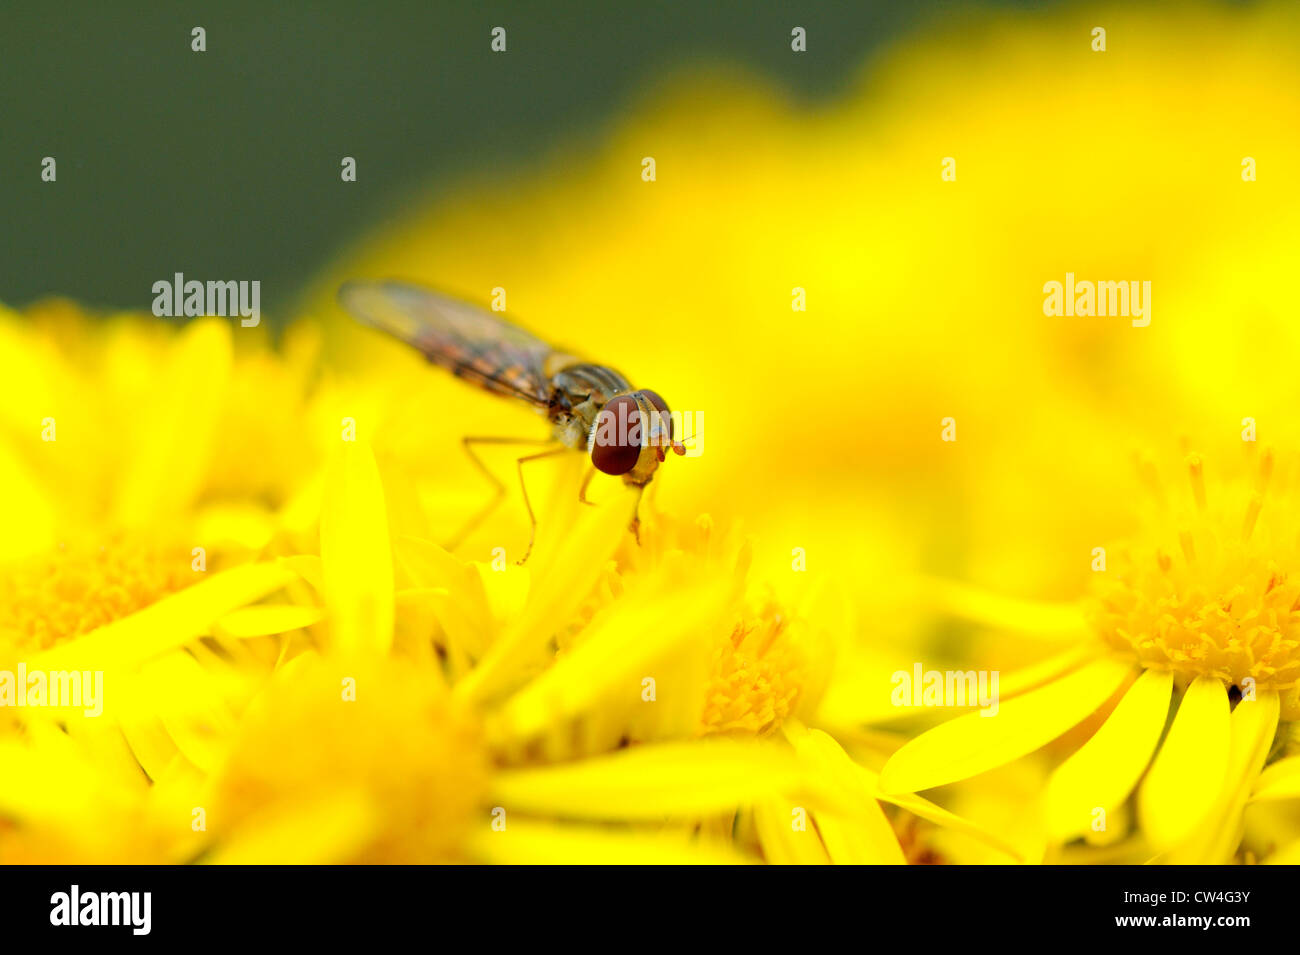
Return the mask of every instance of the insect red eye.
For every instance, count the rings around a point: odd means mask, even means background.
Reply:
[[[667,437],[667,443],[671,443],[675,436],[673,432],[673,425],[670,410],[662,397],[652,390],[642,389],[640,393],[660,415],[662,433]]]
[[[635,399],[628,394],[612,398],[598,415],[593,434],[591,453],[593,465],[602,472],[611,475],[624,475],[635,467],[641,451],[642,434],[640,410]]]

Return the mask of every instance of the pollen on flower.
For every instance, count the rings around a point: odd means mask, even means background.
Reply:
[[[0,570],[0,636],[17,651],[42,650],[125,617],[194,582],[188,550],[117,532],[100,544],[83,541],[65,542],[53,551]]]
[[[825,673],[824,648],[818,645],[803,620],[788,613],[780,602],[771,596],[749,596],[752,549],[748,542],[738,542],[734,527],[721,533],[707,513],[689,521],[647,508],[637,543],[629,534],[570,626],[556,635],[561,654],[582,639],[582,629],[594,615],[620,597],[639,576],[663,572],[683,580],[713,579],[729,596],[728,625],[699,633],[695,646],[703,656],[699,672],[703,703],[695,730],[698,735],[728,734],[766,736],[778,731],[784,721],[820,691]]]
[[[804,649],[792,635],[793,628],[774,602],[768,601],[757,614],[740,621],[727,639],[721,641],[713,657],[704,711],[701,720],[700,734],[741,732],[761,736],[775,732],[797,707],[803,691],[807,666]]]
[[[1277,691],[1281,697],[1283,719],[1300,719],[1300,514],[1289,494],[1276,489],[1266,497],[1274,466],[1274,454],[1264,451],[1252,480],[1209,482],[1202,457],[1190,454],[1185,462],[1191,505],[1180,517],[1167,507],[1146,536],[1118,552],[1099,583],[1090,603],[1090,619],[1097,632],[1112,647],[1134,653],[1142,667],[1170,669],[1182,683],[1201,675],[1217,678],[1240,691],[1252,679],[1256,691]]]

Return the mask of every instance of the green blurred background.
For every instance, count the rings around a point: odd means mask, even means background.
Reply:
[[[906,32],[962,13],[963,3],[879,0],[809,3],[741,2],[610,3],[590,0],[520,3],[274,3],[222,2],[0,4],[0,301],[17,306],[54,293],[98,306],[148,309],[152,282],[180,271],[201,279],[261,279],[263,307],[274,311],[337,251],[418,195],[433,196],[468,172],[511,168],[547,152],[557,141],[595,143],[620,112],[677,70],[703,61],[755,72],[809,103],[833,96],[854,83],[869,55]],[[808,53],[790,53],[790,29],[797,24],[808,30]],[[508,53],[490,52],[490,29],[498,24],[508,30]],[[357,157],[358,182],[340,181],[341,157]],[[57,159],[57,183],[40,181],[43,156]],[[207,52],[190,51],[192,27],[207,29]],[[1047,6],[1002,0],[995,7]]]

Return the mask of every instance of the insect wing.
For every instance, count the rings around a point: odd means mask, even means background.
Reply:
[[[339,302],[359,321],[384,331],[420,350],[431,362],[491,392],[522,399],[537,405],[547,405],[550,393],[546,362],[558,353],[551,346],[530,333],[482,309],[417,285],[395,281],[348,281],[339,290]]]

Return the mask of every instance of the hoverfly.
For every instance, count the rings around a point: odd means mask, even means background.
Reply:
[[[529,544],[521,563],[531,554],[537,524],[523,480],[523,463],[572,450],[589,454],[593,468],[586,474],[579,494],[586,504],[585,491],[596,470],[622,478],[625,483],[642,491],[666,456],[666,448],[685,455],[685,447],[675,439],[671,414],[665,401],[655,391],[634,388],[623,375],[609,367],[591,363],[557,349],[532,334],[483,309],[414,284],[393,280],[344,282],[338,293],[340,304],[362,323],[375,327],[418,349],[432,363],[490,392],[524,401],[549,420],[553,430],[551,439],[464,437],[462,443],[473,462],[496,486],[495,498],[458,533],[449,546],[459,543],[499,502],[506,489],[474,453],[474,444],[557,444],[553,449],[518,458],[517,468],[530,523]]]

